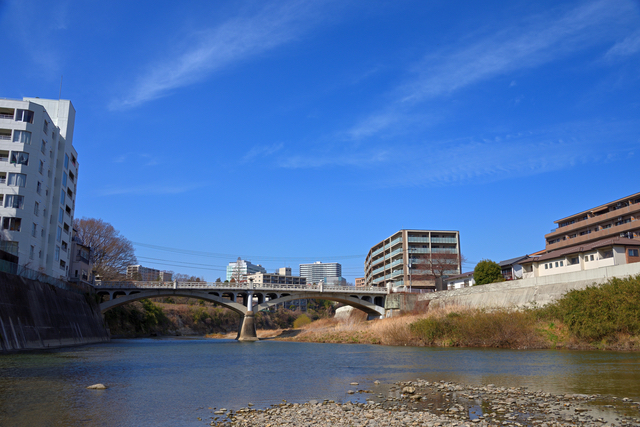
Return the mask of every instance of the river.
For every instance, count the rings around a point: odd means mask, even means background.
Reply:
[[[394,347],[363,345],[299,343],[271,341],[253,343],[195,338],[162,338],[156,339],[113,340],[109,343],[40,353],[0,356],[0,426],[141,426],[205,426],[210,420],[211,408],[238,409],[252,403],[259,409],[282,401],[303,402],[313,399],[331,399],[339,402],[362,399],[364,395],[349,395],[350,382],[360,382],[359,388],[373,389],[375,379],[385,384],[403,380],[425,379],[430,381],[443,380],[474,384],[494,384],[498,386],[521,386],[552,393],[608,394],[640,400],[640,353],[626,353],[543,350],[521,350]],[[110,388],[106,390],[87,390],[86,386],[101,382]]]

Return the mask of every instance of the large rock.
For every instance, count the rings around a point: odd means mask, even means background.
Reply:
[[[354,307],[348,306],[344,306],[337,309],[336,309],[335,313],[334,318],[342,320],[348,320],[351,315],[351,314],[354,309]]]
[[[87,387],[87,389],[99,390],[103,390],[108,388],[104,385],[99,383],[100,384],[95,384]]]

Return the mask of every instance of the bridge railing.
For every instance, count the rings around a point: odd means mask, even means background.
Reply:
[[[360,293],[387,294],[387,289],[378,287],[360,287],[356,288],[352,286],[318,285],[283,284],[241,283],[237,284],[233,283],[207,282],[154,282],[132,281],[95,281],[96,289],[192,289],[230,291],[267,291],[272,290],[277,291],[321,292]]]

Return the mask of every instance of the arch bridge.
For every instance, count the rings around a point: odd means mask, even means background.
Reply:
[[[126,281],[120,282],[96,281],[95,285],[96,293],[101,296],[109,296],[109,300],[100,303],[102,313],[130,302],[143,299],[176,296],[195,298],[211,302],[229,309],[243,316],[237,339],[241,341],[257,341],[254,317],[254,311],[267,310],[280,304],[301,299],[324,299],[339,302],[359,309],[367,313],[369,319],[385,317],[385,301],[388,289],[378,287],[369,287],[306,285],[273,284],[202,282],[154,282]]]

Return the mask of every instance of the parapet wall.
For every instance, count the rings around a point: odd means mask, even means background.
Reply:
[[[90,294],[84,294],[63,289],[19,276],[0,272],[0,354],[18,351],[53,348],[109,341],[109,335],[105,327],[99,307]]]
[[[640,275],[640,263],[633,263],[590,270],[539,277],[529,278],[470,287],[460,289],[423,294],[417,294],[416,301],[429,301],[429,307],[434,308],[450,306],[465,306],[477,308],[520,307],[535,305],[542,306],[561,298],[568,291],[576,289],[583,289],[591,285],[604,283],[612,277],[624,277]]]

